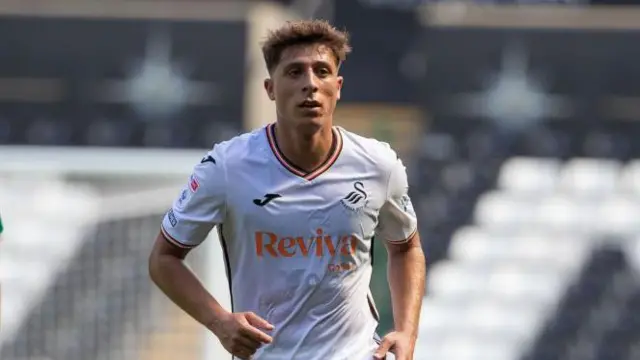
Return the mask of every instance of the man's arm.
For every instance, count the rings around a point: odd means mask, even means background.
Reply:
[[[151,279],[172,301],[199,322],[212,330],[215,326],[216,320],[228,314],[205,288],[184,261],[189,251],[201,244],[215,225],[225,221],[226,205],[226,173],[218,146],[210,151],[195,167],[178,197],[163,219],[160,230],[149,258],[149,271]]]
[[[228,313],[213,296],[209,293],[191,270],[185,264],[184,260],[190,249],[181,248],[170,243],[161,231],[157,237],[149,259],[149,272],[152,280],[173,302],[196,320],[215,333],[219,327],[220,322]]]
[[[240,359],[249,359],[264,344],[272,342],[272,338],[263,330],[272,331],[274,326],[253,313],[232,313],[225,310],[215,298],[209,293],[191,270],[186,265],[184,260],[189,250],[175,245],[162,231],[158,236],[149,259],[149,272],[153,281],[174,303],[215,334],[228,352]]]
[[[391,295],[394,320],[394,331],[386,336],[376,352],[375,357],[382,360],[389,350],[394,352],[398,360],[413,360],[413,353],[418,334],[418,325],[422,301],[425,289],[426,265],[425,259],[417,229],[417,220],[412,204],[408,195],[408,182],[405,168],[401,160],[394,157],[395,161],[389,177],[387,198],[385,203],[380,210],[377,233],[385,242],[388,253],[388,267],[387,272]]]
[[[272,330],[273,326],[253,313],[232,313],[225,310],[204,287],[195,275],[186,265],[184,260],[189,251],[202,243],[215,224],[224,224],[226,213],[226,193],[228,189],[223,161],[216,147],[197,165],[181,193],[163,219],[160,233],[157,237],[149,259],[149,270],[151,279],[174,303],[213,332],[219,339],[226,350],[240,359],[249,359],[262,344],[271,342],[272,338],[261,330]]]
[[[425,292],[426,264],[425,258],[421,244],[419,234],[416,232],[408,242],[397,244],[387,242],[388,260],[388,269],[387,271],[392,301],[395,330],[401,332],[408,334],[414,343],[417,337],[420,313],[423,297]]]

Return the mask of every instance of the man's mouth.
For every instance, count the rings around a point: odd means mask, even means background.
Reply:
[[[299,107],[310,109],[321,107],[321,103],[315,100],[306,100],[299,104]]]

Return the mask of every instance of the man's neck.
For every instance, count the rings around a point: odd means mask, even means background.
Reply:
[[[331,126],[324,126],[315,132],[308,134],[303,133],[297,129],[277,123],[275,132],[276,140],[280,150],[286,158],[298,167],[309,172],[318,168],[326,159],[329,155],[333,141],[333,132]]]

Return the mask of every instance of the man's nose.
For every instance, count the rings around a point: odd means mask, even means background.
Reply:
[[[311,71],[307,71],[303,77],[302,82],[302,91],[306,93],[313,93],[317,91],[318,89],[317,79],[314,73],[310,70]]]

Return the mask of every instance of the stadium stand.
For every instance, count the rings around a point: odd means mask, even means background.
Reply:
[[[429,296],[425,297],[421,337],[416,356],[420,358],[458,360],[474,359],[571,360],[594,360],[635,359],[639,355],[637,314],[638,300],[636,239],[640,229],[638,191],[640,175],[640,153],[632,135],[638,132],[636,124],[618,122],[590,124],[571,123],[545,125],[506,137],[497,129],[478,126],[457,127],[453,124],[438,127],[426,137],[414,175],[425,180],[415,191],[428,190],[420,202],[427,249],[433,259],[428,281]]]
[[[470,221],[474,205],[479,195],[493,186],[498,167],[504,159],[504,141],[500,139],[489,128],[475,127],[469,122],[458,123],[441,121],[432,125],[418,149],[415,162],[408,169],[413,188],[416,208],[421,218],[421,233],[428,234],[429,241],[424,244],[431,263],[435,263],[445,257],[450,238],[454,230]]]
[[[635,314],[624,320],[627,310],[626,303],[632,303],[634,296],[633,278],[624,252],[619,247],[610,245],[595,249],[591,257],[582,270],[576,281],[572,283],[553,316],[544,327],[531,351],[524,359],[596,359],[601,360],[634,359],[628,356],[628,351],[633,342],[634,330],[625,327],[635,316]]]

